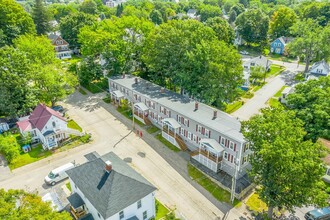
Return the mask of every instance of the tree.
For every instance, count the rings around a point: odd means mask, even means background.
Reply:
[[[117,17],[120,17],[123,12],[124,8],[122,4],[118,4],[120,5],[117,5],[116,14]]]
[[[233,29],[225,19],[218,17],[214,17],[216,18],[209,18],[206,22],[205,24],[213,29],[217,36],[219,40],[222,40],[228,44],[232,44],[234,40],[235,36],[234,30]]]
[[[235,22],[237,29],[239,33],[247,43],[257,43],[261,44],[267,40],[267,36],[269,25],[269,20],[268,16],[259,9],[252,9],[243,13],[238,16]]]
[[[16,137],[8,133],[4,133],[6,134],[0,135],[0,152],[3,153],[8,163],[11,163],[14,159],[18,157],[20,153],[20,146],[17,142]],[[0,215],[1,217],[1,213]]]
[[[239,0],[239,3],[243,5],[244,5],[245,8],[247,8],[249,4],[249,0]]]
[[[320,155],[323,150],[322,146],[303,139],[306,133],[302,127],[303,123],[300,119],[296,118],[294,111],[286,111],[281,108],[270,109],[262,109],[262,114],[254,116],[248,121],[242,123],[242,131],[245,137],[251,144],[251,149],[254,153],[250,160],[252,167],[250,174],[254,182],[260,186],[259,191],[259,197],[268,205],[268,217],[271,219],[274,207],[283,208],[292,212],[295,207],[301,207],[305,205],[311,205],[326,206],[327,193],[320,189],[320,185],[324,184],[321,179],[324,174],[325,170],[320,159]]]
[[[234,5],[233,5],[230,10],[229,13],[232,13],[230,12],[235,11],[237,15],[237,16],[244,12],[245,12],[245,8],[244,5],[243,5],[239,3],[238,3]]]
[[[50,11],[57,22],[60,22],[61,18],[66,17],[64,16],[70,15],[74,13],[76,13],[79,11],[73,6],[75,5],[69,4],[60,4],[56,3],[58,4],[52,4],[48,6],[48,10]]]
[[[70,213],[64,212],[59,213],[55,211],[51,208],[50,203],[43,202],[40,196],[36,194],[32,193],[28,193],[22,190],[13,190],[11,189],[7,191],[3,190],[5,189],[0,189],[0,207],[2,207],[0,215],[0,219],[15,219],[19,220],[30,219],[45,219],[64,220],[68,220],[72,219],[69,214]]]
[[[93,58],[94,57],[88,56],[90,57],[85,58],[85,60],[81,62],[78,71],[79,79],[81,84],[85,86],[86,86],[90,83],[95,80],[99,80],[103,75],[101,67],[101,65],[95,62]]]
[[[294,11],[291,9],[285,6],[281,6],[274,12],[271,18],[270,24],[270,28],[269,32],[273,39],[283,36],[287,36],[286,37],[290,36],[290,29],[294,24],[296,21],[297,17]]]
[[[97,14],[97,4],[92,0],[84,0],[79,7],[79,9],[81,12],[93,15]]]
[[[79,47],[78,39],[78,35],[81,28],[87,25],[92,25],[95,23],[96,19],[91,15],[84,13],[79,13],[69,15],[61,19],[60,26],[60,30],[62,37],[68,41],[71,47]]]
[[[34,4],[32,15],[34,22],[36,26],[36,30],[38,35],[42,35],[47,34],[47,32],[51,29],[50,20],[50,15],[47,9],[44,5],[42,0],[35,0],[35,6]]]
[[[0,0],[0,25],[1,23],[0,29],[2,33],[2,40],[3,44],[0,44],[0,46],[7,44],[7,45],[11,44],[13,39],[14,39],[20,35],[27,33],[35,33],[35,26],[31,17],[28,13],[24,11],[23,7],[18,4],[17,2],[10,0]]]
[[[16,49],[11,47],[7,46],[0,48],[0,115],[8,116],[12,117],[21,115],[26,113],[30,111],[34,108],[37,103],[36,97],[32,87],[28,86],[32,78],[33,69],[30,61],[26,58],[26,54]]]
[[[330,25],[324,28],[323,28],[316,24],[312,19],[307,19],[309,20],[299,21],[291,27],[291,33],[297,37],[288,45],[289,54],[297,56],[304,59],[305,63],[306,63],[305,68],[305,73],[308,71],[311,60],[315,59],[316,60],[326,59],[330,56],[329,51],[328,42],[322,40],[330,39],[330,30],[329,32]]]
[[[329,23],[330,17],[330,3],[328,2],[315,2],[311,1],[313,2],[306,2],[304,5],[303,3],[299,9],[299,11],[300,17],[303,19],[312,19],[316,22],[321,26],[325,26]]]
[[[257,66],[252,68],[251,67],[250,78],[254,81],[265,79],[264,80],[265,83],[266,72],[265,68],[261,66]]]
[[[222,13],[220,7],[216,6],[208,5],[202,5],[199,9],[200,20],[203,22],[204,22],[209,18],[218,17],[222,15]]]
[[[237,18],[237,14],[235,10],[232,10],[231,12],[230,10],[229,21],[231,23],[235,22],[236,18]]]
[[[158,25],[162,23],[163,23],[163,21],[162,14],[157,10],[153,10],[150,14],[150,18],[153,23]]]
[[[322,77],[318,80],[310,80],[305,83],[297,84],[295,87],[294,93],[290,94],[287,99],[288,103],[288,107],[296,112],[296,116],[304,122],[304,127],[307,132],[306,138],[311,139],[314,141],[321,137],[328,139],[330,139],[330,127],[329,123],[330,117],[330,76],[326,77]]]

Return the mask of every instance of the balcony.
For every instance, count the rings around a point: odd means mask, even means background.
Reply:
[[[222,160],[222,156],[215,156],[211,153],[206,150],[202,149],[198,149],[198,150],[193,151],[190,153],[191,157],[195,156],[199,154],[200,154],[216,163],[220,163]]]

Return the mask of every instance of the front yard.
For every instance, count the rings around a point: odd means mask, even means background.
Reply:
[[[69,120],[67,125],[68,127],[69,128],[77,130],[81,132],[82,132],[82,128],[73,120]]]
[[[237,101],[236,101],[232,103],[227,104],[226,107],[225,112],[229,114],[234,112],[240,108],[244,103],[244,101],[239,101],[241,100]]]
[[[267,210],[268,208],[266,204],[260,199],[258,194],[257,193],[253,193],[249,198],[246,203],[247,206],[249,210],[253,212],[256,216],[258,214],[256,213],[261,213]]]
[[[276,76],[278,75],[285,70],[285,67],[279,65],[273,64],[270,66],[270,70],[268,73],[267,71],[266,78],[272,76]]]
[[[105,77],[104,79],[102,79],[98,81],[94,81],[86,85],[83,85],[87,90],[94,94],[96,93],[100,93],[105,91],[109,88],[108,81]]]

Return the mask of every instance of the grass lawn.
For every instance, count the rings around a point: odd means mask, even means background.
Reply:
[[[69,120],[67,125],[68,127],[69,128],[77,130],[81,132],[82,132],[82,128],[73,120]]]
[[[101,79],[103,80],[95,81],[94,82],[87,84],[89,85],[84,85],[84,87],[92,93],[95,94],[95,93],[99,93],[104,92],[107,88],[108,90],[108,83],[107,79]]]
[[[278,98],[282,95],[282,91],[287,87],[285,86],[284,86],[273,96]]]
[[[257,193],[254,193],[254,194],[250,196],[251,197],[247,200],[246,204],[249,210],[250,210],[254,212],[258,212],[259,213],[267,210],[268,208],[266,204],[262,201],[260,199]]]
[[[67,184],[66,182],[66,186],[71,193],[72,191],[71,186],[69,181]]]
[[[166,216],[170,211],[156,199],[156,215],[155,220],[157,220],[162,218]]]
[[[260,83],[252,88],[252,92],[255,92],[262,88],[265,84],[263,81],[262,83]]]
[[[80,86],[78,90],[81,94],[86,95],[87,95],[87,93],[84,89],[83,90]]]
[[[281,106],[282,104],[279,102],[278,98],[272,98],[274,97],[270,98],[268,102],[269,106],[273,108],[277,108]]]
[[[253,92],[249,91],[247,91],[247,93],[246,91],[242,97],[243,98],[247,98],[248,99],[253,98],[254,94]]]
[[[236,101],[234,102],[226,105],[226,107],[225,112],[230,114],[231,113],[235,112],[237,110],[243,105],[243,101]]]
[[[179,152],[180,150],[180,149],[168,141],[164,138],[163,139],[162,134],[159,134],[155,136],[157,139],[170,149],[174,151],[175,152]]]
[[[105,103],[111,103],[111,101],[110,97],[106,97],[102,99]]]
[[[286,56],[278,55],[280,54],[274,54],[270,53],[268,56],[269,60],[270,59],[281,61],[292,63],[292,62],[296,61],[296,58],[290,58]]]
[[[227,191],[223,189],[218,185],[215,183],[210,179],[203,173],[199,170],[190,164],[188,164],[188,172],[191,178],[201,185],[204,188],[212,194],[218,201],[223,202],[230,203],[230,193]],[[234,204],[234,206],[239,205],[240,201],[235,199]]]
[[[41,145],[41,144],[39,145],[31,150],[31,151],[27,153],[21,152],[21,154],[10,163],[9,166],[11,170],[21,167],[25,165],[29,164],[47,157],[51,155],[53,153],[50,151],[44,151]]]
[[[119,112],[127,118],[131,120],[133,120],[133,117],[131,109],[129,108],[118,107],[117,110]],[[144,124],[138,120],[136,119],[134,119],[134,123],[138,124],[139,126],[143,127],[146,125]]]
[[[156,132],[159,131],[161,130],[155,126],[152,125],[146,129],[148,133],[149,133],[151,134]]]
[[[270,67],[270,71],[268,73],[267,71],[266,77],[273,76],[275,76],[279,74],[283,71],[284,71],[285,68],[281,66],[274,64],[273,63]]]

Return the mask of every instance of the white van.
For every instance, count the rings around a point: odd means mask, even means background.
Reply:
[[[54,185],[58,182],[68,177],[67,173],[64,171],[66,171],[75,167],[75,163],[68,163],[53,170],[46,176],[44,180],[46,184],[54,186],[52,185]]]

